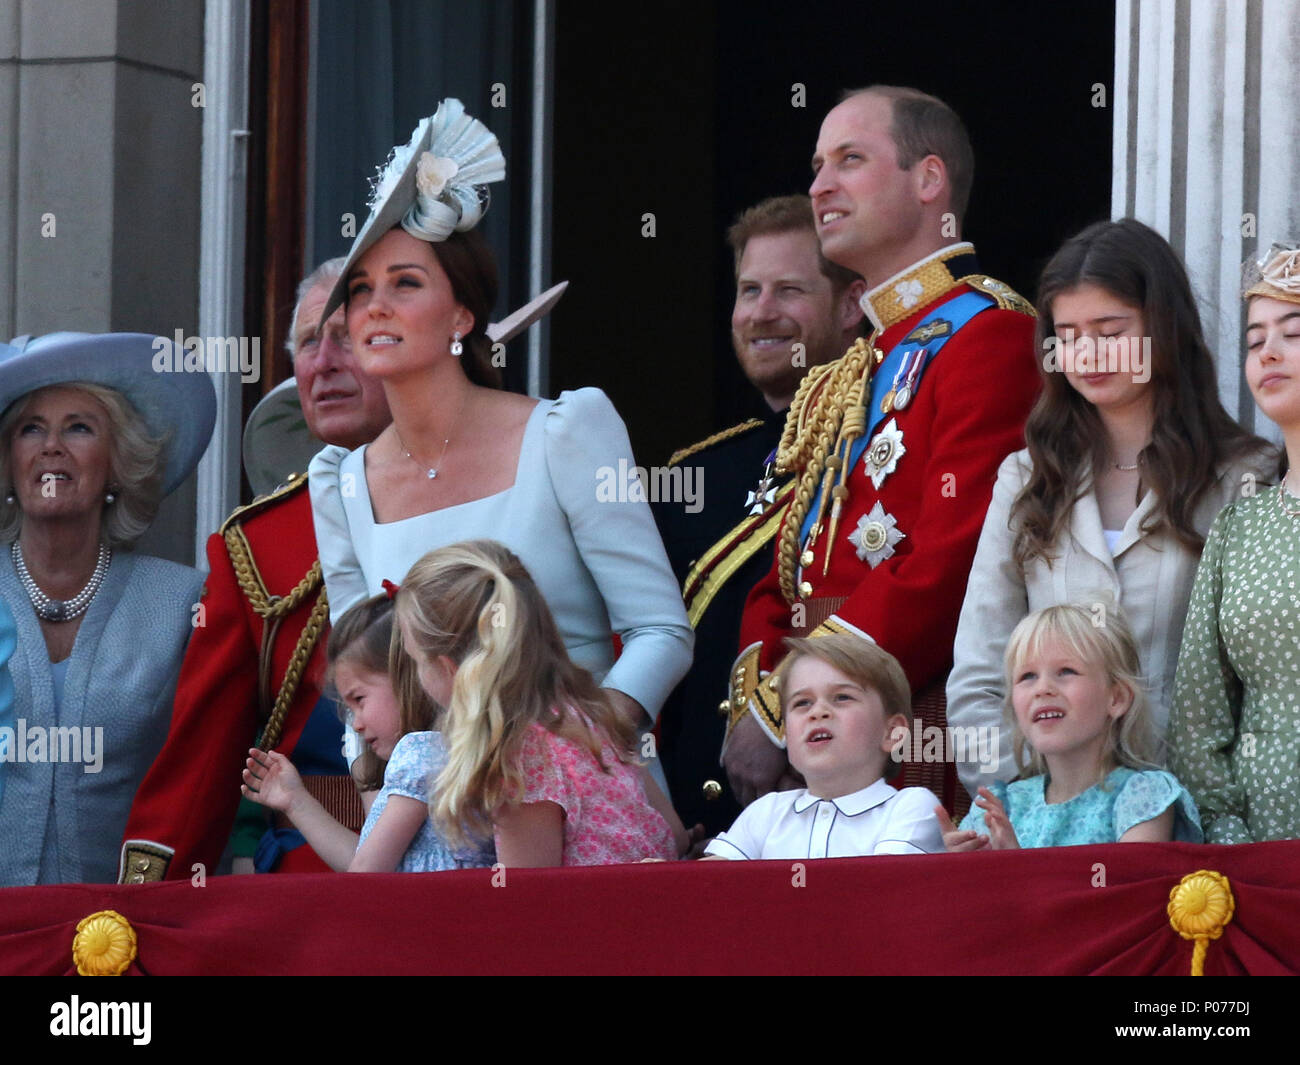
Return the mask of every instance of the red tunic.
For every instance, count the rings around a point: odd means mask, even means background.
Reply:
[[[123,880],[141,875],[146,880],[189,878],[194,862],[213,872],[228,842],[240,799],[241,770],[263,724],[259,703],[259,660],[264,624],[241,587],[224,537],[219,533],[209,538],[207,552],[210,569],[202,600],[204,615],[189,644],[179,679],[168,739],[136,795],[125,832]],[[270,595],[286,596],[308,574],[317,556],[307,478],[299,477],[277,493],[235,513],[223,528],[241,527],[257,571]],[[326,626],[315,644],[286,716],[276,749],[290,758],[321,693],[325,666]],[[321,591],[313,590],[282,620],[273,642],[270,692],[273,699],[290,665],[290,659]],[[309,858],[307,865],[294,861],[294,871],[327,871],[327,867],[305,847],[286,857]],[[340,772],[346,769],[340,752]]]
[[[1034,324],[1028,304],[1004,286],[980,275],[961,285],[931,258],[868,294],[874,319],[885,327],[872,343],[888,355],[935,306],[972,289],[997,298],[999,304],[977,314],[948,339],[924,371],[907,408],[887,414],[865,438],[870,441],[894,420],[905,451],[877,488],[868,473],[866,453],[853,467],[834,542],[830,541],[829,507],[809,565],[797,576],[811,587],[793,604],[782,595],[776,562],[749,595],[742,620],[741,648],[761,644],[760,667],[769,671],[784,653],[782,638],[797,633],[800,602],[810,614],[818,600],[844,598],[833,616],[864,632],[900,661],[915,695],[946,677],[967,580],[999,465],[1005,456],[1023,446],[1023,425],[1039,389],[1033,346]],[[904,537],[893,545],[893,554],[872,566],[849,538],[878,503]],[[776,740],[784,731],[755,713]],[[910,308],[901,308],[900,290],[915,301]],[[831,552],[828,573],[822,574],[826,551]]]

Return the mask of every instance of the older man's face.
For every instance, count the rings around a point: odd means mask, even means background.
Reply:
[[[318,334],[317,325],[333,284],[323,283],[309,290],[299,305],[296,327],[294,369],[302,407],[308,425],[314,435],[326,443],[355,448],[373,440],[392,420],[381,383],[361,372],[352,350],[343,307],[338,308]]]

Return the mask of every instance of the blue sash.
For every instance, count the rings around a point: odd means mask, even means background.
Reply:
[[[866,432],[851,445],[848,460],[848,471],[854,468],[868,448],[874,432],[887,415],[880,407],[903,363],[910,356],[921,361],[915,374],[912,389],[914,398],[919,387],[921,376],[945,344],[978,313],[995,305],[997,300],[978,292],[966,291],[934,308],[917,325],[914,329],[889,352],[874,373],[871,384]],[[912,339],[941,321],[948,326],[945,332],[928,340]],[[815,509],[811,507],[801,530],[801,543],[805,542],[817,517]]]

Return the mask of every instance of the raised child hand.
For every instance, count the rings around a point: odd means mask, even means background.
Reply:
[[[989,837],[970,830],[960,830],[953,822],[944,807],[940,805],[935,808],[935,813],[939,823],[946,851],[950,853],[954,853],[986,849],[991,845]]]
[[[985,819],[989,832],[990,843],[993,849],[1020,849],[1018,838],[1001,802],[987,787],[980,787],[975,803],[985,811]]]
[[[304,790],[300,776],[288,758],[277,752],[266,752],[251,748],[243,775],[242,794],[253,801],[278,811],[287,812],[295,800]]]

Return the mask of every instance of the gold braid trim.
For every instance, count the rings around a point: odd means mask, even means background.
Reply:
[[[762,420],[757,418],[752,418],[741,423],[720,431],[698,442],[675,451],[669,459],[668,465],[672,467],[695,454],[716,444],[760,427],[764,424]]]
[[[256,746],[261,750],[270,751],[278,744],[283,728],[284,721],[310,658],[329,619],[329,607],[325,588],[322,587],[292,654],[271,715]]]
[[[315,560],[307,573],[285,597],[274,596],[269,593],[252,557],[251,549],[240,525],[233,525],[225,530],[224,537],[235,574],[240,586],[255,612],[263,618],[281,618],[295,610],[311,593],[321,586],[322,576],[319,559]]]
[[[240,525],[233,524],[224,529],[224,539],[236,578],[255,613],[264,619],[261,673],[268,674],[271,643],[281,620],[296,609],[315,591],[319,592],[306,624],[295,645],[277,696],[256,745],[260,750],[271,750],[278,743],[286,716],[311,656],[328,621],[328,601],[318,558],[314,561],[308,572],[285,597],[270,594],[252,556],[251,549]]]
[[[842,358],[828,365],[815,378],[811,372],[801,384],[787,419],[778,453],[778,468],[783,471],[801,469],[795,493],[788,508],[778,544],[778,573],[783,596],[791,603],[796,601],[795,577],[800,531],[811,507],[828,460],[834,449],[846,411],[850,408],[855,389],[859,399],[863,394],[860,382],[873,360],[871,340],[859,338]],[[824,386],[816,396],[815,405],[810,412],[806,408],[816,388],[824,380]]]

